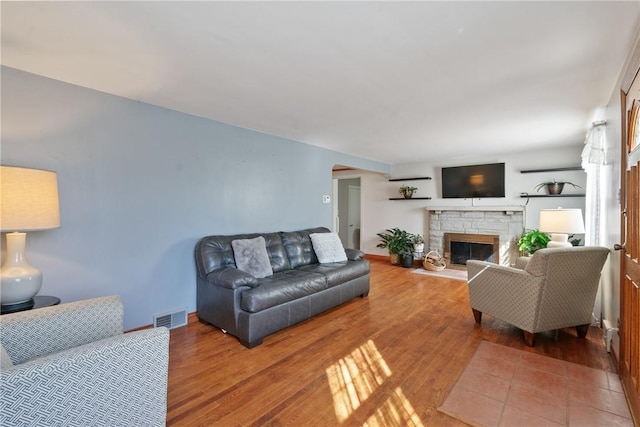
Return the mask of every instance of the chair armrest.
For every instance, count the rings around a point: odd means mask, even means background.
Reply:
[[[28,360],[113,336],[123,334],[123,306],[119,296],[108,296],[15,313],[0,316],[0,342],[11,358],[13,364],[20,364]]]
[[[470,302],[472,308],[499,318],[527,331],[532,331],[536,321],[538,303],[544,278],[532,275],[524,270],[480,261],[467,261],[468,277],[468,283]]]
[[[532,258],[531,256],[521,256],[516,259],[515,268],[521,269],[525,269]]]
[[[473,260],[467,260],[467,272],[468,280],[470,281],[476,277],[480,273],[486,274],[501,273],[508,275],[515,275],[519,277],[529,277],[530,275],[523,270],[511,267],[483,261]]]
[[[345,252],[347,256],[348,260],[359,261],[363,259],[364,259],[365,253],[362,251],[354,249],[345,248]]]
[[[30,361],[4,370],[0,374],[0,425],[24,426],[43,425],[142,425],[164,426],[166,419],[166,404],[169,346],[169,330],[165,328],[156,328],[119,335]]]

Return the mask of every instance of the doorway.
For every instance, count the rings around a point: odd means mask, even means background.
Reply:
[[[337,217],[335,222],[338,226],[338,234],[345,248],[360,249],[361,211],[361,185],[360,178],[347,178],[345,179],[337,179],[337,195],[334,195],[334,200],[337,200]]]

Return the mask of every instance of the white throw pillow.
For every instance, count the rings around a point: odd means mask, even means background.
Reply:
[[[336,233],[312,233],[310,236],[314,250],[320,263],[330,263],[347,261],[347,257],[341,241],[339,237]]]
[[[243,239],[233,240],[231,243],[234,253],[235,262],[238,269],[252,275],[257,278],[262,278],[274,275],[272,269],[267,251],[264,237],[260,236],[252,239]]]

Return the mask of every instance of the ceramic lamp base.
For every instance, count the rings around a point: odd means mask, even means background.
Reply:
[[[568,234],[556,233],[552,233],[551,236],[551,240],[547,243],[547,248],[568,247],[572,247],[572,245],[568,240]]]
[[[12,304],[18,304],[27,302],[40,291],[42,283],[42,273],[36,268],[28,264],[25,253],[26,233],[15,232],[7,234],[7,254],[6,259],[0,270],[0,303],[4,306]]]

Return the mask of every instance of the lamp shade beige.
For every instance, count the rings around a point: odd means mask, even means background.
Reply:
[[[0,166],[0,231],[25,231],[49,229],[60,227],[60,221],[57,180],[57,173],[49,171],[8,166]]]
[[[540,211],[539,222],[539,230],[546,233],[580,234],[585,233],[584,223],[581,209],[565,209],[559,208],[557,209],[544,209]]]

